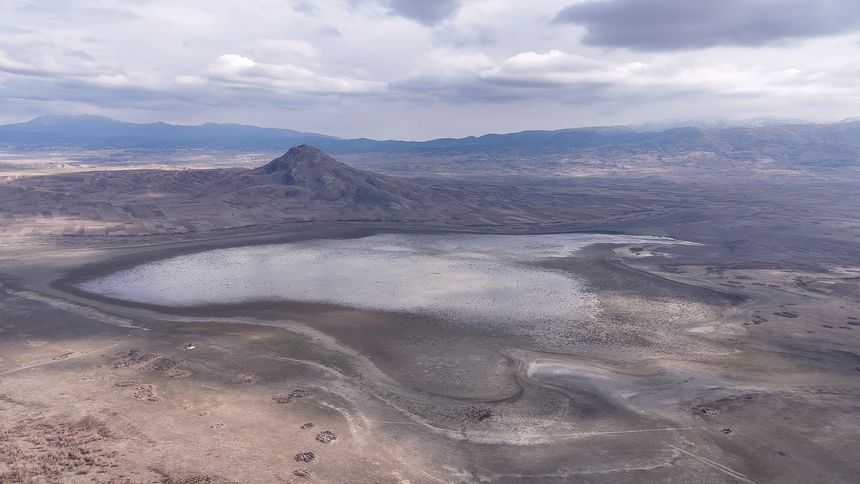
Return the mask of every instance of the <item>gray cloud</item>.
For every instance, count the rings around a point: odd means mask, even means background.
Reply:
[[[90,20],[113,22],[141,19],[139,15],[120,5],[114,5],[110,7],[77,5],[71,2],[58,5],[53,3],[35,2],[24,2],[13,6],[16,10],[30,14],[44,16],[58,22],[69,22],[77,20]],[[62,12],[62,16],[58,16],[57,12]]]
[[[55,2],[51,7],[25,0],[4,11],[6,26],[0,26],[0,120],[7,123],[46,113],[91,113],[131,120],[184,122],[225,121],[278,126],[348,136],[417,138],[576,125],[637,123],[647,119],[734,116],[747,119],[761,114],[823,120],[856,116],[860,104],[858,36],[849,35],[780,43],[764,52],[756,48],[684,50],[680,47],[737,43],[755,44],[847,31],[856,17],[846,0],[822,0],[812,10],[810,0],[727,0],[708,2],[653,0],[605,0],[600,3],[565,0],[438,0],[287,0],[257,0],[252,8],[238,10],[227,0],[135,0]],[[562,6],[574,3],[579,7],[566,10],[558,21],[579,21],[585,28],[545,28]],[[583,42],[592,43],[656,50],[643,54],[634,50],[593,48]],[[630,9],[616,15],[619,4]],[[627,28],[629,39],[616,33]]]
[[[342,34],[340,30],[334,26],[330,25],[324,25],[317,30],[317,33],[322,36],[329,37],[342,37]]]
[[[303,0],[295,1],[291,6],[293,10],[297,12],[311,15],[316,14],[318,10],[316,6],[311,2]]]
[[[497,34],[493,29],[485,27],[471,28],[459,28],[455,26],[450,26],[437,29],[434,33],[434,38],[440,43],[457,47],[482,46],[489,46],[498,43],[499,39]]]
[[[411,19],[426,25],[433,25],[455,15],[462,5],[462,0],[388,0],[387,5],[393,13],[403,17]]]
[[[668,50],[702,48],[723,45],[758,46],[782,41],[833,35],[860,29],[860,5],[854,0],[730,0],[708,1],[672,0],[618,0],[592,1],[567,6],[556,17],[556,22],[582,25],[587,29],[583,43],[597,46],[624,47],[636,50]]]
[[[91,61],[95,59],[89,53],[83,50],[79,49],[64,49],[62,54],[68,57],[72,57]]]

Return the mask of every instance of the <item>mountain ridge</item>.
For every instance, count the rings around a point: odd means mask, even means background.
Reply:
[[[19,147],[42,147],[47,146],[92,148],[150,148],[154,149],[199,148],[241,149],[256,146],[271,148],[282,146],[286,143],[297,144],[335,138],[325,135],[278,128],[267,128],[231,123],[205,123],[194,125],[176,125],[162,122],[144,123],[129,123],[101,116],[85,115],[80,116],[44,115],[22,123],[0,125],[0,142]]]
[[[278,128],[262,128],[248,125],[207,123],[191,126],[162,123],[126,123],[98,116],[45,116],[23,123],[0,126],[0,144],[20,149],[73,148],[96,149],[106,148],[268,150],[275,150],[285,145],[312,145],[333,154],[351,154],[380,153],[431,156],[467,155],[494,155],[499,157],[562,156],[573,158],[616,159],[646,154],[659,158],[709,153],[721,158],[740,160],[770,159],[795,163],[834,165],[860,162],[860,121],[850,120],[828,124],[771,124],[755,127],[708,128],[691,126],[670,128],[660,131],[643,131],[621,126],[603,126],[549,130],[528,130],[520,132],[417,141],[350,139]]]

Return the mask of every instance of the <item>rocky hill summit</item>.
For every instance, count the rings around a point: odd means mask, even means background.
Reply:
[[[412,208],[424,205],[433,194],[433,190],[395,178],[356,169],[339,162],[321,150],[308,145],[301,145],[292,148],[283,155],[262,166],[237,175],[230,184],[245,197],[248,190],[263,191],[269,197],[282,197],[289,206],[307,206],[322,202],[353,208]]]
[[[322,171],[357,171],[336,160],[323,151],[312,146],[303,144],[289,149],[285,154],[252,171],[266,174],[285,173],[291,176],[295,175],[297,181],[312,176]]]

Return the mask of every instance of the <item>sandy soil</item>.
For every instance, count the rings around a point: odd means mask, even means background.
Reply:
[[[73,288],[73,282],[156,258],[208,248],[324,236],[357,236],[374,228],[311,227],[287,236],[261,236],[128,248],[51,251],[5,263],[0,319],[0,444],[5,450],[0,470],[7,481],[57,478],[70,482],[296,482],[309,479],[322,482],[513,482],[523,480],[609,482],[768,482],[849,481],[860,469],[852,458],[860,449],[855,413],[860,403],[860,358],[843,348],[856,344],[854,319],[860,317],[858,302],[811,290],[799,281],[814,275],[775,270],[731,269],[686,263],[696,249],[653,246],[595,246],[572,257],[550,261],[554,268],[577,272],[600,296],[602,318],[590,326],[573,328],[565,347],[549,347],[523,335],[456,326],[428,316],[299,303],[237,304],[174,309],[87,296]]]

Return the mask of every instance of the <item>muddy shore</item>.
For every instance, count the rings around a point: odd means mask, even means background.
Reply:
[[[709,482],[802,482],[821,472],[849,477],[859,471],[851,457],[860,447],[852,417],[860,399],[860,375],[849,351],[839,352],[859,330],[844,330],[819,318],[838,318],[844,327],[859,310],[856,303],[806,291],[789,276],[773,271],[687,264],[699,249],[683,247],[683,259],[666,247],[592,246],[552,266],[579,274],[600,296],[602,316],[595,326],[575,328],[566,347],[547,348],[526,337],[455,326],[423,315],[372,311],[331,305],[282,302],[167,308],[101,298],[74,288],[76,282],[153,260],[208,249],[321,238],[357,237],[395,228],[382,224],[371,227],[311,227],[295,232],[111,249],[94,248],[14,262],[4,267],[0,376],[5,397],[0,406],[5,422],[37,404],[58,427],[91,415],[112,430],[99,444],[119,452],[103,459],[134,481],[201,477],[245,482],[306,479],[292,474],[306,468],[315,480],[340,483],[348,479],[419,482],[553,480],[628,482],[675,480]],[[282,457],[314,452],[314,463],[284,464]],[[326,444],[314,437],[325,429],[338,437]],[[56,395],[77,404],[60,408]],[[652,257],[636,258],[637,251],[653,251]],[[139,446],[149,449],[145,456],[130,450]]]

